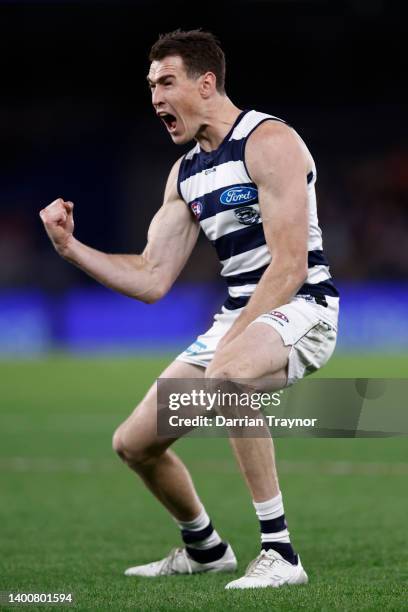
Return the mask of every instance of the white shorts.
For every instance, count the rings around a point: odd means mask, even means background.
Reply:
[[[259,316],[253,323],[260,322],[267,324],[274,328],[281,336],[285,346],[291,346],[288,364],[288,386],[293,383],[322,367],[328,361],[334,350],[337,337],[339,298],[326,295],[327,306],[320,305],[310,296],[297,295],[288,303],[268,313]],[[222,311],[214,316],[214,323],[208,331],[197,337],[196,341],[176,358],[179,360],[206,368],[213,359],[218,343],[230,328],[243,309],[229,310],[222,307]]]

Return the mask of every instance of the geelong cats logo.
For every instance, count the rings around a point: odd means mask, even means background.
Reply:
[[[244,207],[235,209],[234,212],[235,216],[239,222],[244,225],[252,225],[257,223],[260,218],[260,215],[256,209],[250,206],[248,207]]]

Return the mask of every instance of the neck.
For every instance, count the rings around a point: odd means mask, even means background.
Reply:
[[[228,133],[238,116],[242,111],[232,103],[228,97],[220,95],[206,110],[199,130],[195,137],[203,150],[209,152],[217,149]]]

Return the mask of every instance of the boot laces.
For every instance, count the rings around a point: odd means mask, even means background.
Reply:
[[[262,550],[259,556],[248,565],[245,575],[249,577],[263,576],[275,563],[282,559],[269,555],[266,550]]]
[[[159,575],[170,575],[175,573],[179,573],[177,570],[177,559],[181,556],[183,556],[186,562],[190,574],[191,572],[191,567],[186,555],[184,548],[175,548],[170,551],[168,556],[163,560],[159,571]]]

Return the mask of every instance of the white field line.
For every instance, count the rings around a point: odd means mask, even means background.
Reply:
[[[24,457],[18,457],[0,458],[0,471],[4,472],[43,473],[56,473],[60,472],[77,473],[108,472],[115,471],[120,465],[119,461],[111,460],[99,460],[84,458],[70,459],[57,459],[49,457],[36,458]]]
[[[120,461],[115,459],[110,460],[106,459],[100,460],[85,458],[78,458],[56,459],[49,457],[35,458],[19,457],[0,458],[0,472],[29,473],[101,473],[115,472],[122,469]],[[408,463],[398,462],[370,462],[328,461],[319,462],[309,461],[292,461],[284,460],[278,462],[278,473],[296,474],[343,475],[365,475],[370,476],[387,475],[408,475]],[[234,472],[238,469],[232,461],[213,461],[204,459],[203,461],[191,461],[193,468],[204,468],[209,471]]]

